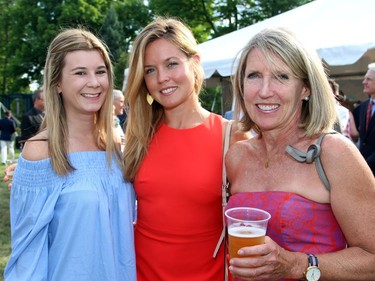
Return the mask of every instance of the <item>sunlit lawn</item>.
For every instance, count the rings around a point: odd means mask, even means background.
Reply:
[[[4,280],[3,276],[3,272],[9,256],[11,248],[10,241],[10,230],[9,209],[9,199],[10,191],[8,188],[8,184],[2,181],[3,176],[3,172],[4,166],[0,166],[0,281]],[[16,150],[16,155],[18,158],[19,151],[20,150]]]

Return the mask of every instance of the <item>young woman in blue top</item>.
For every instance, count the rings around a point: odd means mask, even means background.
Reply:
[[[10,199],[12,251],[4,275],[6,281],[55,280],[96,281],[136,280],[133,229],[135,195],[131,184],[124,181],[120,159],[119,144],[115,143],[113,136],[113,94],[112,69],[106,45],[90,32],[79,29],[68,29],[57,35],[49,47],[44,72],[44,85],[46,114],[40,131],[37,135],[26,142],[15,171]]]

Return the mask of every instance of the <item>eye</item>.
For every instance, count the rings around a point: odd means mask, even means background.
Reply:
[[[98,70],[96,73],[99,75],[103,75],[107,73],[107,71],[105,70]]]
[[[179,64],[175,61],[172,61],[168,63],[167,66],[169,68],[171,68],[176,66]]]
[[[250,73],[245,77],[249,79],[254,79],[259,77],[259,73],[255,72],[252,72]]]
[[[75,75],[82,76],[86,74],[84,71],[79,71],[75,72]]]
[[[145,72],[144,70],[145,74],[149,74],[154,72],[156,70],[153,68],[145,68]]]
[[[289,76],[286,74],[281,73],[277,75],[277,78],[280,80],[289,80]]]

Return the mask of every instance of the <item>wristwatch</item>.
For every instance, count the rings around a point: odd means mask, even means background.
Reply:
[[[321,276],[321,272],[319,268],[318,259],[315,255],[311,254],[308,254],[308,266],[305,273],[304,273],[306,281],[317,281],[319,280]]]

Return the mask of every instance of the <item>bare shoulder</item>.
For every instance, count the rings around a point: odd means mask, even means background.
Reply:
[[[333,189],[337,186],[340,186],[340,189],[344,189],[346,185],[349,189],[354,189],[359,186],[366,183],[373,183],[373,175],[365,160],[353,142],[340,134],[329,134],[325,136],[321,145],[321,159],[328,178],[329,178]]]
[[[231,144],[227,154],[227,161],[231,162],[232,164],[237,162],[238,163],[241,158],[245,157],[245,158],[250,154],[252,149],[251,140],[249,139],[241,139],[236,141]]]
[[[252,143],[253,139],[246,139],[244,140],[239,140],[233,143],[230,147],[226,155],[225,161],[227,174],[228,178],[231,183],[234,183],[236,179],[240,179],[246,176],[242,173],[245,171],[248,171],[249,167],[248,165],[254,155],[253,150],[253,145]],[[247,174],[247,172],[244,173]]]
[[[26,141],[22,150],[22,157],[25,159],[32,161],[36,161],[48,158],[49,157],[48,148],[47,136],[45,132],[42,132]]]
[[[349,158],[354,157],[361,156],[358,149],[351,140],[350,140],[344,136],[338,133],[334,134],[326,134],[321,144],[323,158],[325,154],[326,156],[330,158],[336,159],[334,158],[342,159],[345,157]]]

